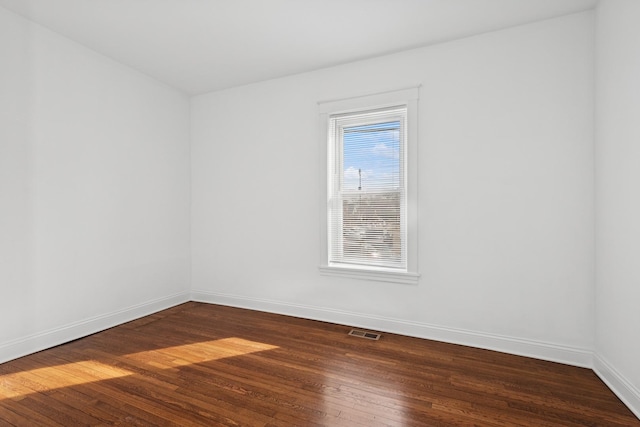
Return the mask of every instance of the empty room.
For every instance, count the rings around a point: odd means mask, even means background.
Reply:
[[[640,426],[640,24],[639,0],[0,0],[0,426]]]

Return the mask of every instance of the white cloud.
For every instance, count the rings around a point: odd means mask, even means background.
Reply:
[[[348,169],[344,170],[344,174],[343,172],[344,179],[349,179],[358,178],[359,173],[358,169],[357,169],[353,167],[349,167]]]
[[[399,151],[397,148],[393,148],[388,146],[383,143],[378,143],[380,144],[376,144],[372,150],[374,154],[385,157],[395,159],[399,159]]]

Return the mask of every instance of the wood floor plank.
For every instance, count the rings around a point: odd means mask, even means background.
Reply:
[[[0,365],[0,426],[207,426],[315,427],[320,426],[400,426],[405,427],[438,426],[597,426],[640,427],[640,422],[591,370],[480,349],[389,334],[374,342],[350,336],[346,326],[210,304],[192,303],[183,304],[76,341]]]

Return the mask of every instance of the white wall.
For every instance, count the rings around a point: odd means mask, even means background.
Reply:
[[[593,243],[593,14],[587,12],[388,56],[195,97],[192,101],[192,293],[195,299],[286,313],[492,348],[590,366],[594,310]],[[420,283],[414,286],[326,277],[319,274],[319,199],[321,150],[318,139],[317,101],[403,88],[421,82],[419,155]]]
[[[640,418],[640,160],[640,122],[638,118],[640,107],[640,2],[633,0],[606,0],[598,5],[596,27],[597,31],[596,152],[596,245],[597,249],[596,290],[596,370],[632,409]]]
[[[56,344],[188,299],[189,278],[189,100],[178,92],[0,8],[0,361]]]

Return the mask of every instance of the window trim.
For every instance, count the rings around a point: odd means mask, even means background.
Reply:
[[[407,284],[417,284],[420,276],[418,268],[418,188],[418,112],[419,86],[349,98],[318,102],[320,134],[320,208],[320,265],[319,270],[322,275]],[[328,165],[331,159],[332,151],[329,146],[329,120],[331,115],[349,113],[354,113],[381,108],[394,107],[392,106],[405,105],[407,109],[406,149],[407,223],[407,267],[406,271],[382,268],[350,265],[346,266],[330,266],[328,261],[329,251],[328,219],[329,185]]]

